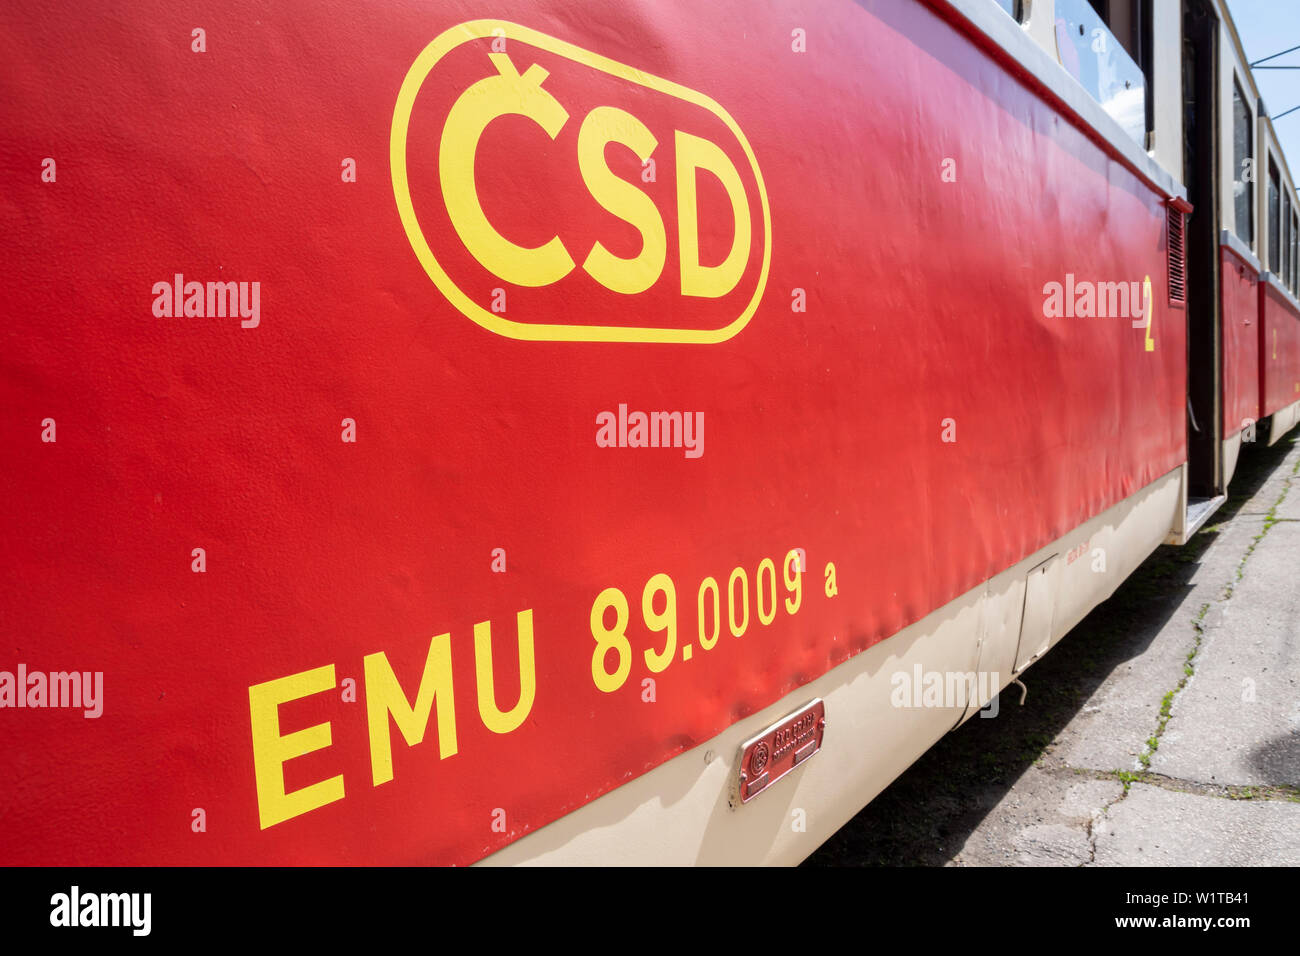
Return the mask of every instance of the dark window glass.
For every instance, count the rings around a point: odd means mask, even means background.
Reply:
[[[1290,288],[1291,262],[1291,245],[1292,241],[1291,228],[1291,205],[1289,194],[1284,192],[1282,198],[1282,212],[1281,221],[1283,234],[1281,241],[1281,278],[1284,285]]]
[[[1254,174],[1253,149],[1253,115],[1239,84],[1234,81],[1233,94],[1233,139],[1234,149],[1233,184],[1235,215],[1235,232],[1249,247],[1254,248],[1253,218]]]
[[[1151,32],[1152,0],[1086,0],[1141,72],[1145,91],[1152,88],[1152,55]],[[1150,131],[1154,129],[1153,101],[1151,96],[1146,96],[1144,103],[1145,130]],[[1080,0],[1056,0],[1056,17],[1061,18],[1063,4],[1068,7]]]
[[[1267,214],[1268,270],[1276,275],[1280,274],[1281,264],[1280,256],[1281,248],[1280,217],[1280,174],[1270,158],[1267,188]]]
[[[1291,288],[1292,294],[1300,295],[1300,215],[1292,207],[1291,212]]]
[[[1142,3],[1138,0],[1086,0],[1135,62],[1142,63]]]
[[[996,0],[999,6],[1003,9],[1014,19],[1019,23],[1022,19],[1021,0]]]
[[[1129,52],[1123,40],[1112,33],[1105,18],[1086,0],[1055,0],[1054,7],[1058,59],[1064,69],[1080,83],[1139,145],[1146,149],[1149,126],[1148,74]]]

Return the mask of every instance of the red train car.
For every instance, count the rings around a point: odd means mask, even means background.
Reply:
[[[1275,443],[1300,420],[1300,299],[1300,209],[1287,165],[1278,145],[1271,122],[1261,104],[1259,123],[1260,154],[1267,162],[1261,221],[1266,225],[1264,238],[1267,257],[1267,270],[1261,273],[1258,285],[1258,352],[1259,414],[1261,421],[1268,421],[1267,436],[1257,435],[1257,440],[1267,437],[1270,444]]]
[[[1300,401],[1300,303],[1280,278],[1269,272],[1260,285],[1260,335],[1259,350],[1260,411],[1269,421],[1269,444],[1274,443],[1295,425]]]
[[[1222,119],[1208,141],[1199,138],[1186,154],[1189,161],[1207,163],[1217,155],[1221,171],[1217,179],[1208,165],[1199,171],[1202,181],[1215,183],[1203,193],[1223,222],[1219,239],[1221,404],[1222,432],[1217,476],[1209,483],[1219,491],[1230,482],[1242,446],[1264,440],[1273,443],[1294,426],[1300,414],[1300,355],[1294,343],[1300,307],[1297,297],[1297,239],[1300,234],[1300,213],[1287,164],[1231,23],[1220,10],[1194,17],[1189,7],[1188,34],[1204,45],[1205,82],[1215,84],[1215,91],[1196,90],[1194,95],[1213,102]]]
[[[1300,408],[1300,316],[1293,278],[1261,277],[1257,238],[1220,229],[1237,198],[1217,159],[1232,143],[1226,66],[1243,59],[1219,0],[1166,4],[960,0],[751,3],[533,1],[189,6],[146,0],[47,18],[22,5],[0,10],[5,164],[11,175],[1,386],[5,531],[0,544],[0,862],[24,864],[757,863],[801,860],[947,731],[975,714],[1105,597],[1162,541],[1184,542],[1223,499],[1238,448],[1264,415],[1275,440]],[[1247,94],[1247,142],[1272,153],[1292,213],[1297,207],[1285,163]],[[1266,203],[1245,179],[1252,217]]]

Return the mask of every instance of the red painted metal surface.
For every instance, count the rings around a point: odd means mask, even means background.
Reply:
[[[234,4],[203,14],[154,0],[64,16],[30,3],[0,10],[4,166],[12,171],[0,385],[4,533],[0,537],[0,670],[102,672],[102,716],[65,708],[0,708],[0,859],[7,863],[469,863],[699,743],[985,580],[1185,461],[1183,312],[1166,309],[1162,198],[926,6],[908,2],[789,4],[764,12],[742,3],[497,3],[490,14],[697,92],[725,109],[752,148],[770,206],[770,270],[760,304],[745,326],[720,344],[522,341],[487,330],[441,292],[398,215],[389,150],[398,91],[425,46],[484,8],[452,2]],[[413,202],[427,241],[487,309],[498,287],[522,323],[590,323],[614,301],[581,267],[596,237],[625,259],[638,254],[637,234],[576,185],[579,129],[591,104],[607,102],[639,118],[661,146],[654,185],[619,144],[604,152],[613,173],[651,198],[666,227],[665,274],[610,321],[713,329],[745,299],[681,295],[675,130],[708,139],[737,167],[753,229],[741,284],[757,287],[763,252],[760,187],[725,123],[512,38],[505,49],[520,73],[536,61],[570,117],[555,136],[516,116],[486,129],[476,166],[489,219],[525,247],[560,238],[577,267],[553,286],[532,288],[478,274],[440,210],[433,156],[450,98],[495,73],[485,36],[413,101],[409,158]],[[1123,318],[1047,318],[1043,287],[1069,273],[1091,281],[1152,280],[1156,309],[1150,332]],[[597,416],[620,408],[703,413],[703,450],[599,446]],[[157,316],[175,277],[261,283],[259,320]],[[721,263],[735,225],[721,180],[699,173],[700,263]],[[519,631],[532,631],[535,696],[515,727],[491,712],[511,712],[520,696]],[[628,645],[602,657],[593,630],[623,628]],[[398,696],[430,715],[393,722]],[[677,600],[674,648],[666,631],[669,579]],[[57,180],[41,181],[42,158],[57,160]],[[474,637],[490,621],[491,652]]]
[[[1261,416],[1271,415],[1300,400],[1300,315],[1283,295],[1266,283],[1260,283],[1260,331],[1259,354]]]
[[[1222,379],[1223,433],[1226,438],[1235,435],[1260,417],[1259,360],[1260,337],[1259,322],[1259,275],[1254,266],[1247,263],[1226,245],[1220,247],[1222,320]]]

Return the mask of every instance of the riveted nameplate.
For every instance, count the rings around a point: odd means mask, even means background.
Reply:
[[[825,704],[817,698],[742,744],[738,775],[735,782],[732,804],[746,803],[770,787],[783,777],[804,763],[820,750],[825,730]]]

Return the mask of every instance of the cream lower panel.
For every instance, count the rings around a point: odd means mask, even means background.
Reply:
[[[1163,543],[1171,528],[1181,520],[1180,511],[1184,501],[1182,488],[1185,472],[1181,467],[1129,498],[1120,505],[1087,522],[1063,540],[1079,550],[1077,558],[1065,562],[1053,623],[1053,645],[1057,642],[1099,604],[1106,599]]]
[[[1185,462],[1181,467],[1180,485],[1182,489],[1174,520],[1164,543],[1167,544],[1180,546],[1188,541],[1190,537],[1188,530],[1190,525],[1188,519],[1188,484],[1189,466]]]
[[[1094,572],[1084,556],[1069,564],[1061,575],[1054,640],[1106,595],[1167,536],[1181,498],[1181,467],[1004,572],[715,737],[486,858],[480,864],[607,865],[632,864],[697,865],[794,864],[809,855],[967,714],[966,705],[894,707],[899,673],[913,679],[915,673],[997,671],[996,686],[1009,682],[1019,635],[1027,572],[1055,553],[1066,554],[1081,543],[1106,549],[1106,570]],[[825,701],[827,721],[822,751],[750,802],[733,810],[728,800],[741,743],[818,696]]]
[[[1223,469],[1223,488],[1227,488],[1234,474],[1241,447],[1242,435],[1240,431],[1235,434],[1223,439],[1221,446],[1221,458]]]
[[[1271,417],[1269,442],[1270,447],[1278,441],[1300,421],[1300,400],[1273,414]]]
[[[988,582],[981,640],[980,672],[1000,675],[999,688],[1032,665],[1123,583],[1184,519],[1186,468],[1185,464],[1169,473]],[[1026,595],[1026,576],[1052,558],[1056,558],[1050,623],[1044,636],[1028,634],[1028,618],[1022,616]],[[1040,643],[1030,649],[1019,672],[1015,670],[1020,644],[1032,637]],[[965,719],[970,719],[980,707],[970,704]]]

